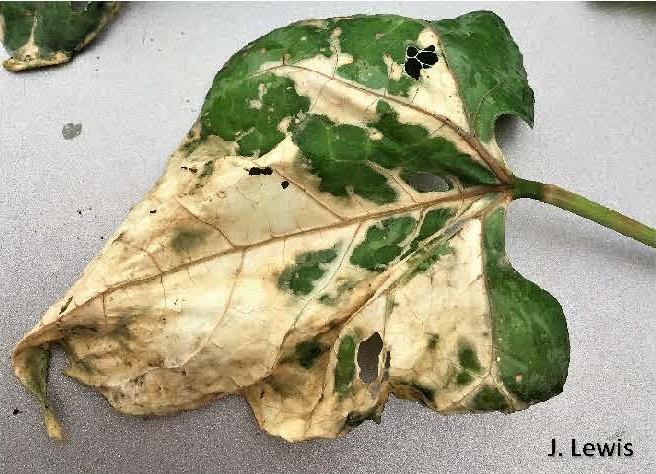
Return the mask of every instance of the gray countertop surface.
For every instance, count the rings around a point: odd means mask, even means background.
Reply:
[[[43,432],[40,409],[12,375],[10,360],[12,346],[74,281],[134,203],[138,202],[161,174],[166,160],[195,120],[215,72],[240,47],[272,29],[303,18],[385,12],[430,19],[447,18],[475,9],[490,8],[503,17],[521,49],[536,98],[536,125],[533,131],[517,119],[504,119],[498,128],[499,142],[517,176],[559,184],[650,224],[656,224],[656,40],[656,6],[591,3],[494,4],[380,3],[197,4],[128,4],[107,32],[68,65],[21,75],[0,71],[0,435],[0,471],[10,473],[35,472],[578,472],[656,472],[656,251],[561,210],[523,199],[510,205],[507,228],[508,254],[515,268],[558,298],[567,316],[572,346],[568,381],[561,395],[516,414],[442,416],[414,403],[390,399],[380,426],[368,422],[341,439],[290,444],[260,432],[244,399],[234,396],[176,416],[144,419],[118,414],[98,393],[60,375],[66,361],[60,352],[55,355],[49,388],[69,438],[62,446],[49,441]],[[568,444],[573,437],[581,442],[630,441],[636,454],[628,458],[547,458],[552,437]],[[82,124],[81,135],[65,141],[61,128],[69,122]]]

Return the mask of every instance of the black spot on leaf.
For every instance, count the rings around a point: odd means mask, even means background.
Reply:
[[[289,186],[289,182],[287,181],[282,181],[281,184],[282,188],[285,189]]]

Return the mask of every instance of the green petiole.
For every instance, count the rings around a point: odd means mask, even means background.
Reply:
[[[554,185],[537,182],[514,177],[512,184],[512,194],[514,199],[525,198],[533,199],[550,204],[596,222],[603,226],[614,230],[626,236],[634,239],[648,246],[656,248],[656,230],[624,215],[574,193]]]

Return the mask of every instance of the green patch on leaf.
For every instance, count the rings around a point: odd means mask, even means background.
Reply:
[[[383,134],[383,139],[375,141],[376,152],[371,160],[389,169],[400,167],[406,172],[422,172],[444,177],[455,176],[466,186],[495,183],[496,179],[490,170],[477,162],[470,156],[459,151],[452,142],[438,136],[433,136],[422,126],[402,123],[398,122],[398,115],[388,103],[380,100],[376,110],[379,115],[379,120],[370,125]]]
[[[489,11],[478,11],[463,15],[455,19],[448,19],[432,22],[439,34],[447,61],[457,80],[459,94],[464,102],[466,114],[471,128],[481,140],[486,141],[493,136],[495,120],[502,114],[517,114],[532,127],[533,121],[533,92],[528,83],[521,53],[501,18]]]
[[[329,294],[324,294],[319,297],[318,301],[322,304],[327,305],[333,305],[335,304],[337,299]]]
[[[307,341],[304,341],[296,345],[295,352],[296,359],[301,366],[306,369],[310,369],[315,363],[317,358],[319,358],[329,347],[321,343],[315,338]]]
[[[429,250],[421,250],[416,259],[415,258],[411,264],[413,266],[410,275],[411,278],[420,273],[429,270],[432,266],[435,263],[444,255],[451,253],[452,250],[447,241]]]
[[[369,138],[367,131],[363,128],[351,125],[336,125],[326,117],[312,115],[300,126],[294,128],[293,137],[294,141],[301,150],[303,159],[309,166],[310,171],[320,178],[319,190],[333,195],[347,197],[351,188],[354,193],[379,204],[391,202],[397,199],[397,193],[388,183],[386,178],[374,170],[366,161],[372,154],[373,143]]]
[[[275,147],[286,135],[277,128],[285,117],[295,117],[298,113],[307,111],[311,102],[307,97],[299,96],[296,92],[293,81],[287,78],[278,77],[271,73],[265,73],[245,78],[235,83],[231,80],[227,85],[216,81],[203,107],[202,120],[202,135],[214,134],[225,140],[236,141],[239,146],[239,152],[242,156],[263,155]]]
[[[348,279],[341,282],[332,292],[328,292],[321,295],[318,300],[322,304],[332,306],[336,305],[344,294],[351,291],[355,287],[357,283]]]
[[[202,243],[205,239],[205,233],[193,230],[181,229],[177,229],[174,233],[171,242],[172,248],[178,253],[188,252]]]
[[[472,346],[465,342],[460,342],[458,350],[458,360],[461,367],[470,371],[477,372],[481,370],[481,366],[478,358]]]
[[[278,287],[285,290],[289,290],[297,296],[310,294],[314,288],[314,283],[324,275],[326,271],[326,265],[332,262],[337,256],[336,247],[327,249],[307,252],[298,255],[295,260],[295,264],[289,265],[283,270],[278,279]]]
[[[389,83],[388,81],[387,91],[389,95],[394,96],[408,97],[410,94],[410,88],[417,83],[417,81],[403,74],[398,80],[394,80],[390,78]]]
[[[459,385],[468,385],[472,382],[473,378],[469,372],[463,370],[458,373],[456,377],[456,383]]]
[[[509,264],[505,252],[504,227],[504,211],[500,209],[489,216],[484,223],[484,251],[486,283],[490,302],[494,343],[500,360],[498,364],[502,380],[506,388],[521,400],[528,403],[544,401],[561,392],[567,376],[569,361],[569,341],[566,322],[561,306],[555,298],[532,282],[524,278]]]
[[[351,263],[371,271],[383,271],[389,263],[396,259],[401,254],[403,247],[403,243],[412,232],[415,226],[416,222],[412,217],[407,216],[396,218],[388,218],[377,224],[372,226],[367,230],[365,238],[353,251],[350,260]]]
[[[2,2],[0,5],[0,13],[3,17],[4,34],[2,40],[7,51],[11,54],[29,41],[32,29],[35,19],[37,3],[33,2]]]
[[[365,128],[347,124],[337,125],[324,116],[311,115],[300,124],[293,127],[293,139],[301,151],[303,160],[308,164],[309,170],[320,178],[319,190],[338,196],[348,196],[349,190],[376,203],[383,204],[397,200],[397,192],[389,184],[387,178],[375,170],[374,164],[390,170],[401,169],[401,177],[407,177],[414,173],[426,173],[447,178],[456,176],[464,186],[496,183],[494,175],[470,156],[459,151],[452,142],[437,136],[431,136],[423,126],[400,123],[396,112],[385,101],[379,101],[377,106],[378,120],[369,125],[382,134],[382,138],[373,140]]]
[[[509,407],[507,401],[503,395],[494,387],[488,386],[483,386],[476,394],[473,400],[473,406],[476,411],[506,411]]]
[[[340,396],[344,396],[349,389],[354,378],[356,370],[355,363],[356,344],[353,336],[347,335],[341,339],[338,350],[336,365],[334,371],[334,389]]]
[[[237,141],[240,153],[245,157],[257,153],[261,156],[275,147],[285,136],[277,127],[285,117],[295,117],[309,108],[310,99],[297,95],[293,81],[260,70],[263,64],[283,61],[288,65],[318,55],[331,56],[329,34],[325,27],[297,23],[275,30],[251,43],[231,57],[215,77],[202,109],[202,136],[213,134],[229,141]]]
[[[446,223],[454,214],[453,208],[441,208],[429,211],[424,218],[418,234],[411,245],[413,245],[425,240],[433,235],[438,231],[443,228]]]
[[[407,90],[414,81],[407,76],[403,75],[400,81],[391,80],[385,59],[386,55],[395,63],[403,65],[407,46],[415,44],[420,33],[426,26],[420,21],[392,15],[379,15],[355,17],[351,19],[335,21],[334,26],[341,29],[339,39],[341,52],[351,55],[354,59],[351,63],[343,65],[337,68],[337,75],[374,89],[380,89],[387,88],[391,94],[407,95]]]
[[[454,211],[449,208],[442,208],[429,211],[425,216],[417,236],[411,242],[408,250],[404,253],[402,258],[406,257],[418,249],[419,243],[427,239],[443,228],[447,221],[454,215]]]

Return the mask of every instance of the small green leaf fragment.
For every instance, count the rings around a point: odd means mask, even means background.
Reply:
[[[40,346],[36,346],[26,350],[24,355],[25,361],[25,365],[28,369],[28,377],[26,381],[26,385],[37,397],[44,405],[47,405],[46,390],[47,377],[48,373],[50,356],[50,351]]]
[[[441,208],[429,211],[425,216],[422,222],[422,224],[418,233],[411,243],[408,250],[403,254],[402,258],[406,257],[419,248],[419,243],[429,238],[442,229],[448,220],[454,215],[454,211],[449,208]]]
[[[326,271],[326,265],[334,261],[337,256],[336,247],[327,249],[302,253],[297,256],[294,264],[287,266],[281,273],[278,279],[278,287],[285,290],[289,290],[297,296],[310,294],[314,288],[314,282],[322,277]]]
[[[389,95],[395,96],[408,97],[410,96],[410,89],[413,85],[417,84],[417,81],[403,74],[398,80],[394,80],[390,79],[388,83],[387,90]]]
[[[74,297],[70,296],[64,304],[60,309],[59,314],[62,314],[68,307],[72,301]]]
[[[31,34],[33,24],[35,20],[36,2],[2,2],[0,5],[0,13],[3,17],[4,34],[2,40],[7,51],[11,54],[29,41]]]
[[[443,228],[446,223],[454,214],[453,208],[441,208],[429,211],[426,215],[423,221],[419,232],[416,238],[416,241],[422,241],[433,235],[438,231]]]
[[[429,250],[421,250],[418,254],[416,258],[414,258],[410,264],[413,265],[412,269],[408,278],[412,278],[418,274],[429,270],[435,262],[436,263],[443,255],[446,255],[452,252],[452,250],[447,241]]]
[[[351,291],[358,284],[354,280],[346,279],[337,285],[337,286],[333,291],[325,293],[320,296],[318,300],[321,304],[332,306],[336,305],[340,300],[346,293]]]
[[[503,395],[494,387],[490,386],[483,386],[477,393],[474,398],[473,403],[474,409],[480,411],[506,411],[509,407],[507,401]]]
[[[335,390],[340,396],[344,396],[349,389],[355,375],[356,369],[355,367],[356,345],[354,338],[350,335],[346,335],[341,339],[337,355],[337,359],[334,374],[334,384]]]
[[[459,385],[467,385],[471,383],[473,379],[473,378],[469,372],[463,370],[458,373],[456,377],[456,383]]]
[[[171,240],[171,247],[178,253],[188,252],[202,243],[205,239],[205,234],[201,232],[192,230],[183,229],[179,229],[175,231]]]
[[[365,238],[354,250],[350,259],[351,263],[371,271],[383,271],[387,266],[391,262],[401,254],[402,250],[402,245],[405,240],[411,233],[416,225],[416,221],[412,217],[407,216],[396,218],[389,218],[384,220],[378,224],[372,226],[367,230]]]
[[[303,368],[308,369],[312,368],[316,361],[329,347],[320,342],[315,338],[312,339],[307,341],[304,341],[296,345],[295,350],[295,355],[298,362]]]
[[[460,365],[463,369],[467,369],[474,372],[477,372],[481,370],[481,366],[478,358],[472,346],[464,341],[459,344],[458,355],[458,360]]]

